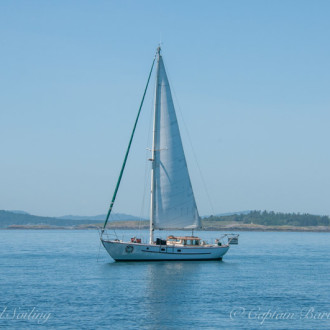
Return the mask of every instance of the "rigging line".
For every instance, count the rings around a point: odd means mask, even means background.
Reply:
[[[117,235],[115,227],[111,230],[113,230],[114,234],[118,240],[118,235]],[[123,220],[120,214],[117,214],[119,222],[120,221],[122,221]],[[111,214],[110,219],[114,220],[114,218],[113,214]]]
[[[202,182],[209,203],[211,208],[212,213],[215,214],[214,207],[209,193],[207,187],[206,183],[199,164],[197,156],[192,143],[188,128],[184,119],[180,104],[171,80],[167,71],[168,80],[171,81],[171,90],[174,95],[174,97],[176,101],[183,124],[185,130],[187,135],[190,146],[191,147],[195,162],[196,162],[197,166]]]
[[[147,161],[148,157],[149,150],[147,149],[146,148],[145,157],[146,161],[145,162],[145,166],[143,186],[143,191],[141,205],[140,213],[139,230],[141,230],[141,226],[143,217],[143,213],[145,205],[145,199],[147,186],[147,182],[149,169],[149,162]],[[152,118],[152,112],[153,108],[152,105],[154,104],[151,104],[151,109],[149,118],[148,131],[147,142],[146,144],[148,145],[150,137],[151,128]]]
[[[99,258],[101,245],[101,241],[100,239],[99,250],[98,248],[97,262],[99,262]],[[97,231],[99,232],[100,227],[97,227]]]
[[[100,242],[98,251],[97,262],[99,262],[99,257],[101,245],[101,240]]]
[[[143,216],[145,205],[146,196],[146,192],[150,176],[149,166],[149,161],[146,161],[145,165],[144,182],[144,186],[142,198],[141,208],[140,213],[139,230],[140,232],[141,228]],[[148,130],[147,145],[149,144],[152,127],[153,113],[154,97],[151,103],[151,108],[149,118]],[[148,153],[149,155],[150,150],[146,149],[146,160],[148,157]]]
[[[105,221],[103,226],[101,235],[102,235],[104,231],[111,213],[116,197],[122,177],[125,167],[130,149],[134,135],[135,131],[141,111],[149,83],[156,57],[156,54],[155,56],[152,63],[152,64],[148,78],[141,102],[135,122],[128,146],[122,166],[118,180],[115,189],[109,208]]]

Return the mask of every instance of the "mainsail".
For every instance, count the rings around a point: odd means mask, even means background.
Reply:
[[[192,229],[201,227],[201,223],[194,196],[186,162],[171,92],[162,58],[159,48],[158,55],[155,103],[154,133],[153,152],[153,174],[151,208],[151,216],[154,229]]]

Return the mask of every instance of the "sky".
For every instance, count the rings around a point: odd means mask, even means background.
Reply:
[[[92,215],[106,213],[115,186],[156,48],[160,42],[176,108],[190,174],[200,214],[204,215],[246,210],[262,210],[330,215],[330,156],[329,152],[330,132],[330,44],[330,2],[297,0],[261,1],[252,0],[180,1],[8,1],[0,1],[0,89],[0,210],[23,210],[36,215],[58,216],[67,214]],[[151,146],[151,124],[154,78],[152,78],[115,206],[114,211],[148,217],[150,179],[147,147]]]

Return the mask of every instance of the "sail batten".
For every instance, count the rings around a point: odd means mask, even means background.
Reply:
[[[163,61],[162,56],[158,53],[155,110],[153,164],[152,203],[151,207],[152,213],[152,221],[154,229],[193,229],[200,228],[201,224],[189,175],[183,148],[178,124],[170,88]]]

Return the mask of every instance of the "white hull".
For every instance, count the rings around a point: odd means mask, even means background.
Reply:
[[[224,245],[220,246],[216,245],[198,246],[178,246],[164,245],[146,244],[126,242],[111,240],[105,240],[101,238],[102,244],[113,259],[117,261],[144,261],[185,260],[221,260],[228,250],[230,245]]]

